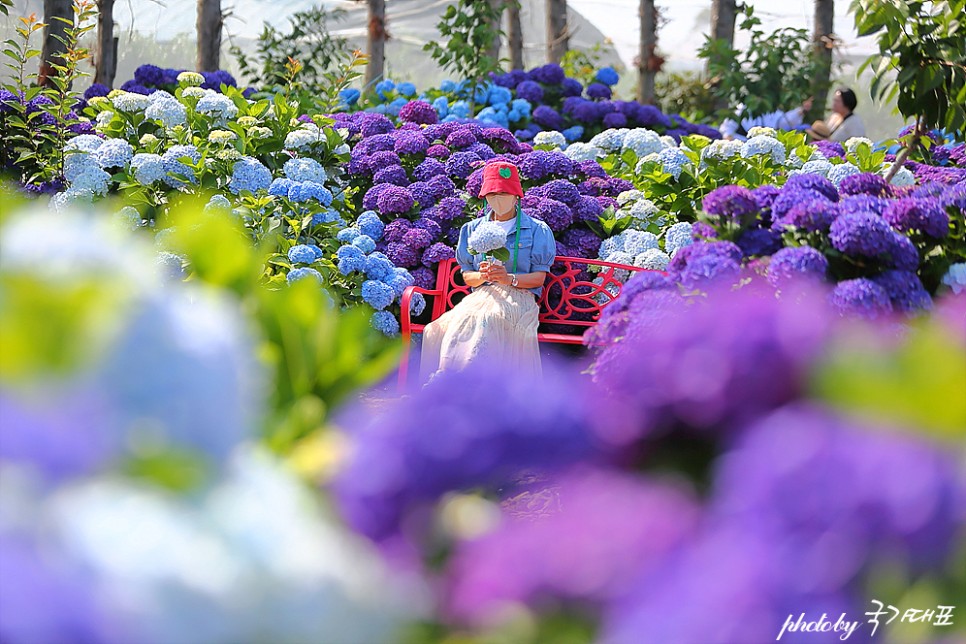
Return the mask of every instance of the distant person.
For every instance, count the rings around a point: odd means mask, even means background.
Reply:
[[[855,94],[851,89],[841,88],[835,92],[832,104],[832,115],[825,121],[815,121],[808,130],[809,134],[816,140],[828,140],[842,142],[854,137],[864,137],[866,132],[864,124],[861,119],[854,111],[857,104],[857,99]],[[811,98],[802,105],[806,110],[811,107]]]

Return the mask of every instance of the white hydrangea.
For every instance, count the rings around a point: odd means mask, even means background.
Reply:
[[[205,95],[199,99],[195,109],[200,113],[206,114],[222,122],[228,119],[234,118],[238,113],[238,109],[230,98],[212,90],[206,90]]]
[[[741,141],[720,139],[713,141],[701,150],[701,158],[702,162],[708,159],[719,160],[725,160],[737,156],[743,156],[742,152],[744,145]]]
[[[827,177],[837,188],[842,180],[849,176],[860,173],[859,168],[850,162],[846,162],[838,164],[833,164],[833,166],[828,172]]]
[[[238,117],[237,122],[241,127],[248,128],[255,126],[257,124],[257,120],[255,117],[246,115],[244,116]]]
[[[639,159],[653,153],[655,154],[661,152],[666,146],[657,133],[646,128],[636,128],[627,132],[623,140],[622,150],[633,150]]]
[[[96,118],[96,127],[103,127],[107,125],[113,119],[115,112],[108,110],[97,113]]]
[[[901,167],[891,179],[890,184],[897,187],[905,187],[915,185],[916,179],[914,173],[907,168]],[[883,177],[887,175],[893,164],[887,161],[879,172]]]
[[[182,93],[182,98],[195,99],[199,99],[203,98],[208,90],[202,89],[204,88],[193,86],[183,88]]]
[[[128,92],[121,92],[115,96],[111,100],[113,107],[118,111],[130,113],[141,112],[147,109],[151,104],[149,97],[144,95]]]
[[[252,139],[266,139],[272,137],[272,132],[270,128],[261,126],[256,126],[248,129],[247,134]]]
[[[747,134],[749,138],[753,138],[757,136],[765,136],[773,138],[777,138],[777,130],[774,128],[766,126],[755,126],[749,129]]]
[[[588,143],[576,142],[568,146],[564,153],[567,157],[576,162],[588,160],[594,160],[603,155],[603,151],[594,145]]]
[[[142,147],[147,147],[155,144],[159,142],[158,137],[150,133],[145,133],[139,140],[139,145]]]
[[[347,144],[342,144],[333,149],[333,153],[339,155],[346,154],[350,153],[350,146]]]
[[[659,242],[657,236],[649,232],[629,229],[620,234],[624,237],[623,249],[626,253],[633,256],[639,255],[647,250],[659,248]]]
[[[315,129],[307,128],[302,128],[294,130],[287,135],[284,142],[284,148],[290,150],[301,150],[307,147],[325,140],[320,130],[316,127]]]
[[[812,161],[823,161],[827,160],[826,156],[819,150],[813,146],[808,146],[811,151],[807,159],[801,157],[797,150],[792,150],[788,155],[788,157],[785,163],[787,167],[799,169],[806,163]]]
[[[742,156],[746,158],[758,155],[767,155],[771,156],[773,162],[777,164],[784,164],[786,157],[786,153],[784,145],[776,139],[770,136],[762,135],[750,137],[745,143],[741,151]]]
[[[536,134],[533,140],[535,145],[546,145],[553,146],[560,149],[566,149],[567,145],[566,139],[562,133],[555,131],[543,131]]]
[[[632,189],[633,190],[623,191],[617,196],[618,205],[623,206],[643,198],[644,194],[640,190]]]
[[[634,257],[634,265],[648,270],[655,270],[662,271],[666,270],[671,258],[664,252],[656,248],[650,248]]]
[[[659,137],[660,141],[664,144],[665,148],[676,148],[678,144],[673,137],[667,135],[663,135]]]
[[[67,141],[63,147],[64,152],[74,152],[74,151],[90,153],[95,151],[99,148],[103,141],[100,137],[90,134],[84,134],[72,138]]]
[[[874,149],[874,142],[865,137],[852,137],[844,142],[843,146],[846,150],[847,153],[854,153],[859,145],[867,145],[870,149]]]
[[[227,144],[237,140],[237,135],[233,132],[229,130],[215,129],[210,132],[208,136],[209,142],[216,144]]]
[[[184,86],[200,87],[204,82],[204,78],[202,74],[196,72],[186,71],[178,74],[177,79],[178,83]]]

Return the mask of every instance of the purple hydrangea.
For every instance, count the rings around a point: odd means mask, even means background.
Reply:
[[[741,249],[745,257],[752,257],[767,256],[772,254],[781,249],[783,245],[781,234],[767,229],[756,228],[743,231],[736,241],[737,244]]]
[[[932,308],[932,301],[917,275],[911,271],[889,270],[873,278],[872,281],[884,288],[895,311],[906,313],[918,313]]]
[[[516,86],[516,94],[518,98],[521,98],[526,100],[533,104],[538,104],[542,102],[544,94],[542,87],[536,82],[530,80],[526,80]]]
[[[364,112],[361,117],[360,132],[364,138],[379,134],[387,134],[392,132],[395,128],[393,122],[387,117],[378,113]]]
[[[455,183],[447,176],[443,175],[438,175],[431,178],[428,182],[433,188],[440,199],[454,196],[456,191]]]
[[[810,199],[794,205],[780,218],[773,221],[772,230],[779,232],[789,229],[795,229],[808,232],[827,232],[839,214],[839,205],[823,199]]]
[[[531,79],[536,81],[545,85],[557,85],[563,82],[566,76],[561,66],[554,63],[550,63],[530,70],[529,74]]]
[[[919,265],[919,255],[918,251],[913,243],[908,237],[901,233],[893,231],[887,252],[886,251],[887,266],[900,270],[915,272]]]
[[[414,177],[419,181],[427,181],[438,175],[445,175],[446,171],[445,164],[433,158],[426,158],[414,170]]]
[[[776,287],[792,283],[803,278],[824,280],[828,269],[828,261],[821,252],[809,246],[783,248],[774,253],[768,265],[768,280]]]
[[[439,373],[424,389],[382,408],[376,417],[349,418],[342,426],[351,429],[355,448],[332,484],[336,502],[347,522],[358,531],[379,542],[400,535],[417,542],[427,535],[413,534],[406,519],[449,492],[482,488],[495,490],[511,482],[524,471],[547,471],[581,460],[596,452],[596,442],[587,425],[587,391],[578,375],[544,364],[542,379],[536,379],[504,367],[497,358],[478,361],[464,370]],[[419,285],[419,270],[433,274],[429,269],[417,269],[412,274]]]
[[[551,107],[547,105],[541,105],[533,111],[532,120],[547,130],[561,130],[565,128],[566,124],[562,116]]]
[[[772,201],[771,210],[772,221],[779,219],[785,215],[791,208],[801,202],[819,200],[828,200],[825,196],[818,192],[810,190],[784,190]]]
[[[395,134],[394,150],[397,154],[401,155],[418,154],[423,153],[429,148],[429,143],[421,133],[410,131],[400,131]]]
[[[422,255],[421,261],[423,265],[431,268],[441,262],[455,257],[455,252],[453,248],[445,244],[437,242],[429,246]]]
[[[405,233],[409,231],[412,227],[412,223],[408,219],[398,218],[400,219],[395,219],[386,224],[383,233],[383,238],[388,242],[401,242]]]
[[[586,89],[586,94],[589,98],[597,100],[606,100],[611,98],[612,94],[610,87],[601,83],[590,83]]]
[[[414,200],[412,195],[406,188],[389,184],[378,184],[388,186],[378,195],[376,207],[378,211],[384,214],[400,214],[408,212],[414,206]]]
[[[949,234],[950,219],[937,198],[933,197],[919,199],[905,198],[892,201],[889,206],[883,214],[883,218],[895,228],[900,231],[906,233],[917,232],[934,239],[942,239]]]
[[[740,224],[749,222],[754,219],[758,211],[758,205],[750,190],[741,186],[729,185],[715,189],[705,196],[702,203],[703,209],[707,214],[735,221]]]
[[[541,199],[535,208],[528,208],[529,212],[527,214],[536,219],[544,221],[553,232],[561,232],[573,223],[573,213],[567,205],[558,201],[551,199]]]
[[[737,279],[740,273],[740,264],[729,257],[712,254],[708,254],[703,256],[692,258],[684,269],[677,273],[677,277],[684,286],[690,289],[698,288],[703,289],[719,284],[733,284]]]
[[[864,194],[844,196],[839,203],[839,210],[841,214],[849,213],[866,212],[879,215],[883,215],[893,200]]]
[[[882,176],[872,173],[860,173],[848,176],[843,179],[839,185],[839,192],[843,195],[858,195],[862,194],[877,197],[889,197],[892,195],[891,188]]]
[[[412,123],[429,125],[437,123],[438,115],[435,109],[432,105],[423,101],[416,100],[409,102],[400,109],[399,116],[400,120]]]
[[[376,184],[385,183],[404,187],[409,185],[409,179],[405,169],[401,166],[397,165],[391,165],[380,168],[374,175],[372,182]]]
[[[452,221],[462,217],[466,205],[464,201],[456,197],[446,197],[440,201],[437,207],[438,218],[442,221]]]
[[[604,213],[604,208],[596,198],[587,196],[581,196],[579,200],[573,208],[573,212],[576,220],[587,223],[598,223],[600,216]]]
[[[841,159],[845,159],[846,153],[844,147],[840,142],[826,140],[822,140],[814,143],[819,152],[823,154],[827,159],[831,159],[837,157]]]
[[[473,164],[483,161],[478,155],[472,152],[455,152],[446,160],[446,166],[448,175],[463,180],[467,178],[474,169]]]
[[[426,289],[431,289],[435,288],[436,282],[436,273],[429,268],[422,266],[414,268],[410,271],[413,277],[415,286]]]
[[[366,193],[363,198],[363,207],[367,210],[376,210],[378,205],[378,198],[384,191],[394,184],[382,183],[374,185],[366,191]]]
[[[856,278],[839,282],[829,296],[829,301],[836,310],[843,314],[873,319],[888,315],[892,312],[892,305],[888,294],[884,288],[867,278]]]
[[[561,95],[564,97],[580,96],[583,91],[583,86],[576,78],[566,77],[561,84]]]
[[[478,142],[477,137],[471,129],[467,128],[461,128],[448,135],[444,144],[450,148],[466,148]]]
[[[829,201],[836,202],[840,199],[838,191],[832,183],[826,177],[816,174],[800,174],[789,177],[783,189],[798,190],[812,190],[821,194],[826,197]]]
[[[729,259],[736,264],[741,262],[743,254],[740,248],[732,242],[720,241],[699,241],[679,249],[674,255],[668,266],[668,271],[676,276],[684,272],[690,263],[706,256],[715,256]]]
[[[433,237],[429,231],[419,228],[414,227],[403,235],[402,242],[417,251],[421,251],[429,247],[434,242]]]
[[[419,208],[422,209],[429,208],[435,204],[437,197],[437,192],[431,184],[424,182],[416,182],[409,185],[408,188]]]
[[[561,240],[563,243],[580,257],[589,258],[594,258],[598,256],[601,240],[597,235],[588,229],[575,227],[567,230],[563,234]]]
[[[406,243],[402,242],[390,242],[386,250],[386,254],[388,258],[395,266],[404,267],[409,267],[416,266],[419,262],[419,251]]]
[[[893,239],[893,232],[890,226],[882,217],[869,213],[844,214],[831,223],[829,238],[833,247],[844,254],[859,257],[876,258],[885,254],[892,247]]]
[[[605,128],[622,128],[627,126],[628,122],[627,118],[624,114],[617,112],[612,112],[605,115],[602,121]]]
[[[399,166],[403,163],[400,158],[395,152],[389,151],[378,151],[369,155],[365,162],[370,172],[374,173],[383,168],[391,166]]]

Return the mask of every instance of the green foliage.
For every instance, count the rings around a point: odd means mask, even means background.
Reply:
[[[667,114],[679,113],[686,119],[694,123],[703,123],[710,124],[715,121],[714,114],[715,95],[710,84],[701,73],[691,72],[660,73],[656,79],[655,93],[658,98],[658,107]]]
[[[814,55],[810,37],[806,29],[782,28],[768,34],[757,28],[762,23],[754,14],[752,6],[746,3],[743,9],[743,18],[739,28],[750,33],[750,44],[743,50],[735,49],[722,39],[707,38],[698,55],[709,61],[709,70],[714,94],[733,107],[743,103],[747,114],[759,115],[798,105],[811,95],[813,80],[822,67]]]
[[[864,62],[859,71],[872,68],[874,79],[871,87],[872,95],[881,100],[896,100],[897,111],[905,117],[917,119],[921,132],[941,126],[963,138],[966,134],[966,26],[962,17],[966,14],[966,0],[909,1],[853,0],[850,7],[855,15],[855,24],[860,36],[876,35],[879,52]]]
[[[69,127],[80,121],[71,110],[78,98],[72,87],[77,79],[86,75],[78,69],[78,64],[89,56],[88,50],[78,46],[79,40],[96,26],[93,19],[96,13],[94,2],[78,1],[73,6],[74,16],[72,20],[57,19],[67,24],[64,37],[55,36],[64,45],[65,53],[51,61],[52,72],[48,78],[49,86],[39,87],[37,74],[26,74],[26,67],[29,60],[40,55],[41,51],[32,47],[32,36],[46,26],[33,16],[20,18],[16,30],[17,38],[5,40],[2,54],[10,60],[4,62],[13,75],[13,82],[2,87],[15,95],[22,96],[22,101],[7,103],[10,112],[0,113],[0,167],[15,165],[17,173],[16,179],[25,184],[35,184],[58,179],[62,176],[64,159],[63,147],[69,133]]]
[[[860,334],[847,335],[839,339],[839,345],[828,352],[828,357],[817,373],[813,386],[817,394],[830,404],[847,412],[890,425],[914,427],[943,438],[961,441],[966,435],[966,397],[962,396],[966,375],[966,352],[939,320],[929,318],[917,321],[903,333],[902,340],[889,350],[883,350],[882,344]]]
[[[9,8],[13,6],[13,0],[0,0],[0,13],[5,15],[9,15]]]
[[[567,77],[575,78],[585,87],[595,81],[595,75],[600,68],[603,55],[601,43],[595,43],[590,50],[569,49],[563,56],[560,63]],[[624,72],[623,67],[614,67],[618,73]]]
[[[503,33],[500,28],[500,18],[508,2],[502,2],[496,5],[480,0],[460,0],[454,5],[449,5],[437,25],[440,35],[440,40],[426,43],[422,49],[428,52],[441,68],[454,74],[458,80],[472,80],[475,85],[485,80],[488,74],[500,70],[500,60],[487,54]],[[471,109],[473,97],[471,92]]]
[[[350,51],[344,38],[332,36],[330,32],[330,23],[344,19],[346,12],[342,9],[328,9],[321,7],[313,7],[307,10],[293,13],[289,18],[290,28],[287,32],[280,31],[266,21],[257,40],[254,54],[248,56],[237,46],[231,46],[230,53],[236,58],[243,77],[253,86],[266,89],[286,86],[289,79],[289,61],[294,60],[301,64],[300,81],[309,92],[324,88],[327,74],[348,60]]]

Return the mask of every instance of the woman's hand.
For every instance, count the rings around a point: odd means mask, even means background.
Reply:
[[[511,285],[511,279],[505,267],[505,266],[493,263],[483,262],[481,265],[481,272],[487,281],[499,284],[507,285]]]

